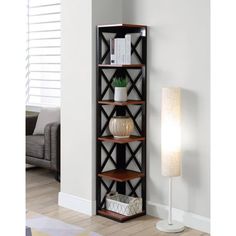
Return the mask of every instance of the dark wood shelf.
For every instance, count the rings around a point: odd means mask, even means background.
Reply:
[[[96,29],[96,203],[96,214],[121,222],[146,214],[146,148],[147,98],[147,26],[143,25],[139,25],[118,23],[116,24],[98,25]],[[110,192],[110,188],[113,188],[113,184],[116,184],[116,191],[122,194],[126,195],[126,188],[128,187],[132,190],[131,194],[142,198],[142,212],[133,216],[127,216],[110,211],[105,209],[105,196]],[[131,48],[131,64],[110,64],[111,55],[110,46],[111,39],[118,38],[124,38],[127,34],[132,37]],[[133,120],[135,129],[139,132],[127,138],[115,138],[109,134],[109,123],[112,117],[117,116],[123,116],[128,115]],[[128,90],[130,97],[136,94],[138,96],[125,102],[117,102],[110,99],[114,99],[113,95],[112,81],[114,77],[128,77],[131,84]],[[137,171],[127,169],[127,163],[135,163],[138,167]],[[111,164],[115,164],[114,170],[106,171]],[[129,145],[134,141],[138,145]],[[140,154],[140,161],[136,161]],[[138,181],[129,181],[134,179]]]
[[[97,102],[99,103],[97,104],[107,105],[120,106],[135,105],[140,105],[145,103],[144,101],[138,100],[130,100],[123,102],[119,102],[112,100],[102,100]]]
[[[128,138],[123,138],[117,139],[119,138],[114,138],[114,137],[110,135],[111,136],[107,136],[99,137],[98,140],[103,141],[116,143],[123,144],[131,142],[140,141],[146,140],[145,139],[145,137],[137,136],[133,136],[133,135]]]
[[[98,67],[105,68],[141,68],[145,66],[144,64],[98,64]]]
[[[96,27],[100,28],[113,27],[111,28],[115,27],[119,27],[134,28],[142,28],[147,27],[145,25],[141,25],[129,24],[125,24],[119,23],[121,24],[115,24],[103,25],[99,25]]]
[[[144,173],[140,172],[138,172],[130,170],[119,169],[115,169],[115,170],[108,171],[100,173],[97,175],[99,176],[107,179],[114,180],[118,182],[123,182],[134,179],[144,177]]]
[[[129,216],[122,215],[115,212],[104,209],[100,209],[102,210],[98,210],[98,214],[104,216],[113,220],[115,220],[119,222],[124,222],[131,219],[141,216],[145,215],[145,211],[142,211],[142,212],[135,215]]]

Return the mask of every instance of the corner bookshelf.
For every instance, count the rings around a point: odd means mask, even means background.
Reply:
[[[143,25],[121,24],[113,25],[101,25],[97,26],[96,51],[96,142],[96,214],[121,222],[146,214],[146,87],[146,71],[147,37],[147,26]],[[131,216],[126,216],[107,210],[105,206],[106,202],[106,194],[112,191],[116,191],[121,194],[136,197],[141,197],[143,204],[141,213]],[[110,64],[110,38],[124,38],[126,34],[131,34],[132,41],[131,44],[131,64],[120,65],[116,64]],[[121,139],[116,139],[110,135],[108,127],[110,119],[114,116],[122,116],[127,115],[132,118],[135,128],[134,133],[129,138]],[[112,86],[112,79],[117,76],[122,76],[128,78],[128,101],[124,102],[117,102],[113,100],[114,94],[114,89]]]

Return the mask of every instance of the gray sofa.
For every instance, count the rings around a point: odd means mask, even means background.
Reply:
[[[34,115],[35,116],[27,116],[26,119],[26,163],[32,165],[36,166],[50,169],[54,171],[56,179],[60,181],[60,123],[51,123],[47,124],[44,130],[44,135],[33,135],[33,134],[38,116]]]

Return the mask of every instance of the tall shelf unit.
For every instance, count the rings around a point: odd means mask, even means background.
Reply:
[[[147,36],[147,26],[143,25],[119,24],[114,25],[101,25],[97,26],[96,52],[96,110],[96,210],[97,214],[121,222],[146,214],[146,87],[147,89],[146,80]],[[132,216],[126,216],[105,209],[106,199],[106,194],[111,191],[116,191],[121,194],[142,198],[142,212]],[[131,34],[132,39],[131,46],[131,64],[119,65],[110,65],[110,38],[124,38],[126,34]],[[111,136],[108,128],[110,119],[115,116],[122,116],[127,115],[133,119],[135,129],[134,134],[128,138],[122,139],[116,139]],[[112,86],[112,79],[117,76],[122,76],[128,78],[128,101],[124,102],[116,102],[113,100],[114,94],[114,89]]]

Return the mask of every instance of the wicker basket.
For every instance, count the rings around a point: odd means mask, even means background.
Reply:
[[[130,216],[135,215],[142,212],[142,198],[140,198],[130,197],[125,195],[119,194],[116,192],[110,192],[110,193],[106,195],[106,209],[112,211],[126,216]]]

